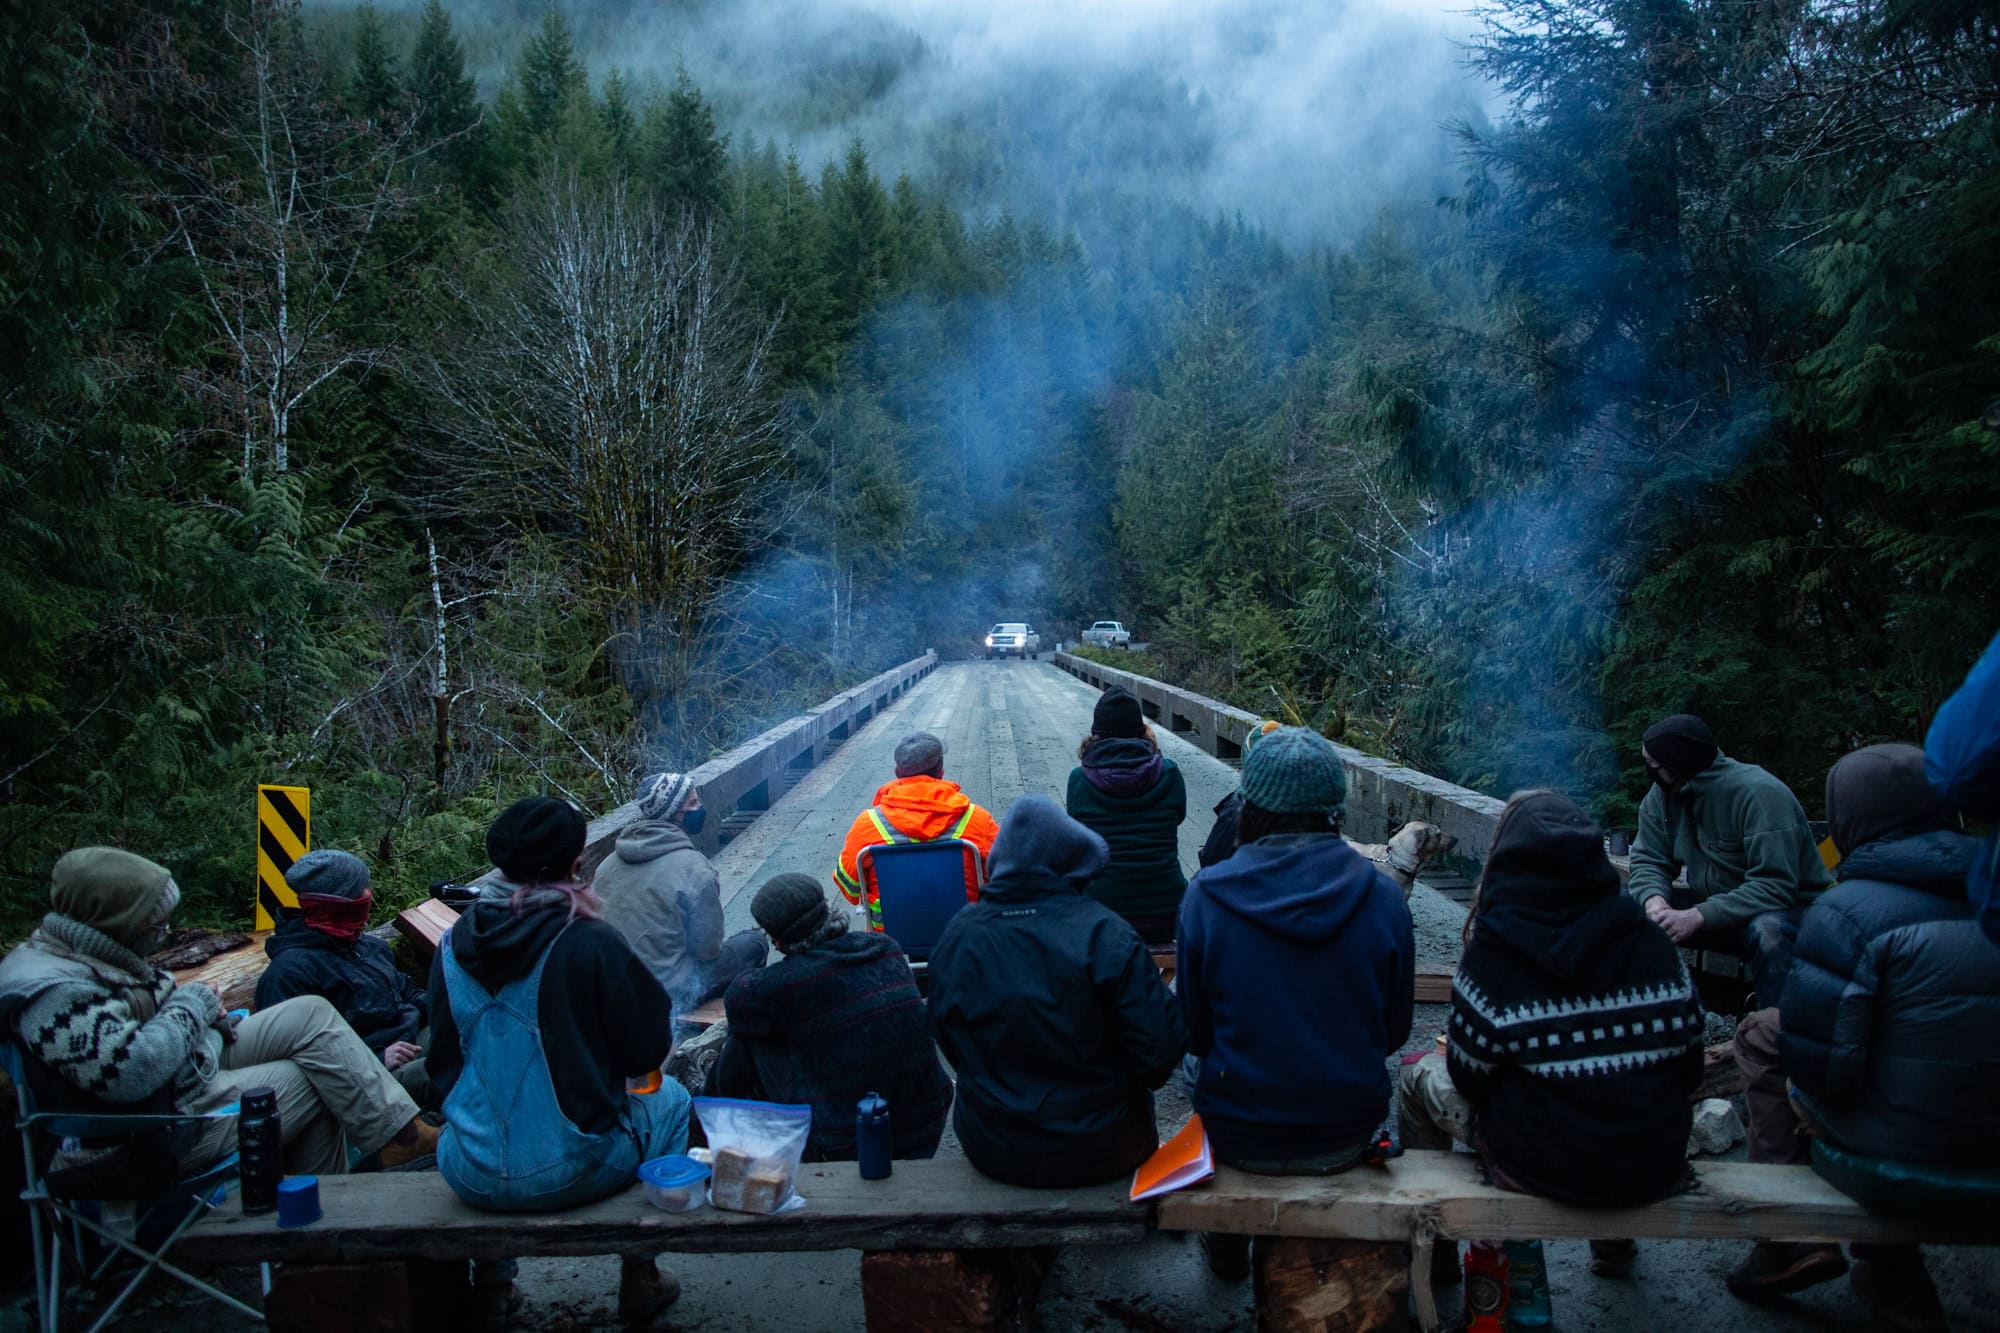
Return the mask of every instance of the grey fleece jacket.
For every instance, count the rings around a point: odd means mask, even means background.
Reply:
[[[678,1005],[698,988],[698,965],[718,958],[723,943],[724,915],[716,870],[676,822],[648,822],[631,825],[618,837],[613,853],[596,870],[592,884],[605,906],[604,919],[623,934],[630,946]]]
[[[0,1020],[11,1025],[35,1058],[89,1097],[115,1104],[138,1103],[170,1089],[178,1106],[212,1078],[218,1066],[223,1038],[215,1026],[221,1007],[214,991],[205,986],[178,988],[169,974],[153,970],[138,954],[92,927],[51,912],[36,932],[0,962]]]
[[[1798,799],[1781,780],[1760,767],[1719,756],[1714,763],[1670,792],[1656,786],[1642,800],[1638,840],[1631,851],[1629,893],[1643,905],[1651,897],[1669,895],[1677,870],[1684,870],[1706,928],[1738,926],[1761,913],[1806,905],[1832,882]]]

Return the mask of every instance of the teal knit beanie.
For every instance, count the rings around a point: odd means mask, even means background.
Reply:
[[[1335,746],[1316,732],[1302,727],[1282,727],[1263,736],[1244,759],[1239,791],[1245,801],[1271,813],[1335,813],[1343,806],[1346,795],[1345,767]]]

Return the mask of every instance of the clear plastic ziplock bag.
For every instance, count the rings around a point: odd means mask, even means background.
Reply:
[[[811,1106],[706,1097],[693,1099],[693,1108],[703,1128],[712,1156],[709,1201],[715,1208],[750,1213],[769,1214],[804,1206],[807,1201],[795,1191],[794,1184],[811,1129]]]

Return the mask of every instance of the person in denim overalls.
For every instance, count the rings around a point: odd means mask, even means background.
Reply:
[[[633,1185],[640,1161],[686,1150],[691,1108],[686,1090],[671,1080],[647,1094],[628,1092],[628,1082],[661,1068],[671,1048],[671,1004],[662,988],[617,930],[600,920],[596,895],[575,881],[586,833],[582,813],[565,801],[530,797],[505,811],[488,834],[487,847],[504,879],[493,881],[444,939],[433,963],[431,1077],[442,1094],[446,1125],[438,1145],[438,1166],[448,1185],[469,1207],[502,1212],[551,1211],[603,1198]],[[645,1322],[678,1297],[678,1283],[648,1259],[626,1260],[621,1278],[619,1313],[626,1322]],[[511,1261],[483,1261],[474,1273],[480,1304],[492,1318],[503,1315],[514,1303]]]

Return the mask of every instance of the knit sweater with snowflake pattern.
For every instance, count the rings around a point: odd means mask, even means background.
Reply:
[[[0,1016],[35,1060],[80,1095],[75,1110],[96,1106],[177,1105],[215,1076],[223,1038],[215,1026],[220,1006],[214,991],[204,986],[176,987],[173,978],[100,930],[52,912],[29,938],[0,961]]]
[[[1688,1096],[1702,1074],[1704,1019],[1695,990],[1673,944],[1619,888],[1594,825],[1566,800],[1551,795],[1532,798],[1499,829],[1482,884],[1478,913],[1454,983],[1447,1060],[1454,1084],[1474,1107],[1474,1140],[1504,1176],[1537,1194],[1581,1204],[1622,1205],[1651,1201],[1677,1190],[1685,1175],[1685,1146],[1692,1116]]]

